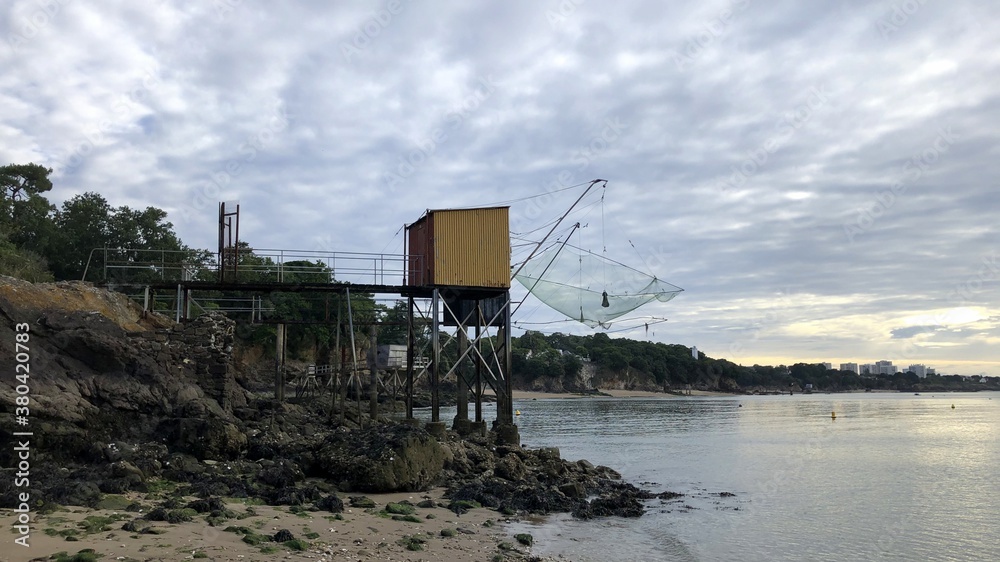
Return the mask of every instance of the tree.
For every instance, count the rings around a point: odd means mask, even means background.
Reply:
[[[88,192],[74,197],[64,202],[61,210],[56,213],[55,222],[58,231],[57,244],[50,249],[49,256],[56,279],[81,279],[92,250],[107,246],[110,233],[110,221],[111,207],[103,197],[96,193]]]
[[[53,170],[33,163],[24,165],[10,164],[0,167],[0,196],[9,201],[23,200],[35,195],[51,190],[52,184],[48,177]]]
[[[204,252],[195,252],[184,246],[174,232],[172,223],[166,221],[166,212],[153,206],[141,211],[124,206],[114,209],[103,196],[94,192],[87,192],[70,198],[55,215],[54,223],[58,232],[47,251],[56,279],[81,279],[86,269],[89,279],[104,278],[89,272],[101,270],[105,265],[105,253],[93,251],[108,247],[107,264],[128,265],[129,269],[109,269],[108,274],[122,281],[138,282],[160,277],[162,268],[172,269],[172,276],[179,277],[179,270],[184,264],[194,268],[200,260],[204,260]]]
[[[36,164],[31,163],[24,165],[10,164],[0,167],[0,234],[21,250],[28,251],[38,255],[43,255],[55,231],[49,216],[55,209],[42,194],[51,190],[52,184],[48,177],[52,170]]]

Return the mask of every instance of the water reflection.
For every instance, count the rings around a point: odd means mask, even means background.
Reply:
[[[637,520],[581,522],[558,518],[534,528],[542,537],[537,548],[547,554],[563,553],[571,560],[910,560],[925,559],[1000,560],[1000,549],[987,538],[998,529],[1000,507],[991,499],[995,489],[993,473],[1000,460],[1000,404],[985,394],[929,397],[895,394],[828,395],[662,399],[593,399],[518,402],[522,440],[530,446],[558,446],[566,459],[584,458],[617,469],[632,482],[654,482],[650,487],[684,492],[692,510],[651,507],[649,514]],[[738,494],[730,505],[711,495],[724,490]]]

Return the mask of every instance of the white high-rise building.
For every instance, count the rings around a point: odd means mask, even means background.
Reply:
[[[889,375],[894,374],[898,372],[898,367],[894,366],[890,360],[880,360],[875,363],[876,371],[874,371],[874,374],[884,374]]]
[[[855,374],[860,374],[859,367],[858,363],[840,363],[840,371],[847,371],[851,372]]]
[[[832,364],[828,362],[825,362],[821,363],[825,368],[827,370],[831,370],[832,368]]]
[[[924,378],[928,375],[928,370],[926,366],[921,364],[916,364],[914,365],[910,365],[907,370],[908,372],[912,372],[920,378]]]

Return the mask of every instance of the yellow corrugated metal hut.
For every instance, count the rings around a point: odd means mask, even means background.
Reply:
[[[419,219],[406,227],[408,240],[407,247],[409,263],[407,285],[414,286],[444,286],[506,289],[510,287],[509,207],[488,207],[482,208],[429,210]]]

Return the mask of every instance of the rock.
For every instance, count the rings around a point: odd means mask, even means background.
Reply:
[[[331,513],[342,513],[344,510],[344,502],[335,494],[330,494],[322,498],[315,503],[315,506],[319,509],[327,511]]]
[[[561,460],[560,452],[557,447],[544,447],[539,449],[536,452],[540,460]]]
[[[524,464],[518,456],[512,453],[509,453],[498,461],[494,469],[494,473],[501,478],[512,481],[520,481],[524,479],[526,472]]]
[[[304,475],[300,469],[293,463],[287,461],[283,461],[258,472],[257,479],[262,483],[273,488],[280,488],[293,487],[297,481],[304,479]]]
[[[319,465],[325,476],[338,483],[339,489],[379,493],[402,491],[424,491],[437,482],[444,466],[444,452],[438,441],[422,429],[403,424],[337,433],[327,438],[318,454]]]
[[[235,424],[219,419],[180,418],[166,420],[160,425],[169,442],[173,443],[177,449],[202,459],[221,460],[237,459],[246,449],[247,443],[246,437]]]
[[[351,507],[363,508],[367,509],[376,507],[376,503],[372,500],[366,496],[350,496],[349,500]]]
[[[129,461],[119,461],[112,463],[109,467],[109,472],[112,477],[119,478],[130,476],[138,477],[140,481],[146,477],[141,470]]]
[[[586,489],[584,485],[578,482],[571,482],[559,486],[559,491],[568,497],[573,498],[582,498],[586,497]]]

